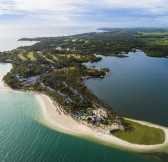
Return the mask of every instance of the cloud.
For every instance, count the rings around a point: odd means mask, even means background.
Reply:
[[[122,9],[128,8],[133,9],[131,8],[138,9],[143,9],[147,11],[152,13],[156,13],[166,11],[164,12],[168,11],[168,1],[166,0],[141,0],[137,1],[133,0],[95,0],[89,1],[91,0],[9,0],[0,0],[0,4],[1,8],[0,10],[7,10],[8,7],[10,10],[21,11],[25,11],[29,12],[34,11],[36,10],[53,12],[53,11],[66,12],[73,12],[77,11],[79,12],[85,10],[87,10],[87,8],[102,8],[106,9],[110,8],[113,9],[118,8]]]
[[[128,21],[132,22],[139,19],[139,22],[148,21],[152,18],[156,21],[162,20],[162,24],[163,22],[162,17],[168,16],[168,0],[137,0],[139,1],[131,0],[74,0],[0,0],[0,21],[2,16],[9,15],[13,15],[12,17],[14,20],[14,15],[19,19],[25,22],[25,20],[30,21],[48,21],[53,22],[51,21],[56,21],[63,24],[65,23],[89,23],[91,22],[96,24],[107,23],[118,20],[119,21]],[[6,16],[6,21],[10,20],[11,16]]]

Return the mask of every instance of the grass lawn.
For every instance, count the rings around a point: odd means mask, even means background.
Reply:
[[[162,46],[166,45],[167,47],[168,43],[168,38],[156,38],[158,39],[154,38],[147,38],[145,39],[148,45],[164,45]]]
[[[135,144],[149,145],[160,144],[164,143],[165,139],[165,134],[163,130],[157,128],[151,127],[144,125],[142,125],[138,123],[132,121],[126,120],[124,120],[125,126],[128,128],[126,129],[128,130],[124,131],[119,130],[111,132],[113,135],[121,139],[129,142]]]
[[[56,56],[52,56],[54,60],[58,60],[58,58]]]
[[[47,58],[45,55],[41,54],[40,55],[48,61],[52,63],[53,63],[53,61]]]
[[[79,61],[86,62],[87,62],[92,60],[96,58],[96,56],[92,55],[90,55],[86,54],[88,55],[84,54],[86,55],[78,54],[58,54],[55,56],[59,59],[61,59],[61,57],[64,57],[64,59],[72,59],[70,58],[75,59]]]
[[[143,36],[147,36],[146,38],[142,38],[147,42],[148,45],[166,45],[167,47],[168,43],[168,32],[151,32],[147,33],[142,33]]]
[[[69,67],[69,70],[73,70],[72,71],[77,69],[75,68],[77,67]]]
[[[18,56],[21,60],[26,61],[27,60],[22,54],[18,54]]]
[[[81,55],[77,54],[58,54],[58,56],[62,56],[67,58],[74,57],[76,59],[81,59]]]
[[[29,52],[27,56],[28,58],[34,61],[37,59],[35,58],[33,52]]]

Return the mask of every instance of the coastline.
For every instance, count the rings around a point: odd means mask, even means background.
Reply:
[[[151,145],[143,145],[133,144],[125,141],[113,136],[106,133],[106,132],[102,133],[96,129],[91,128],[85,125],[80,122],[78,122],[71,117],[67,115],[65,115],[61,110],[60,112],[61,107],[56,103],[55,105],[53,102],[48,96],[44,94],[40,94],[33,92],[29,92],[17,90],[14,90],[7,86],[2,79],[4,77],[0,76],[0,90],[7,91],[20,92],[33,94],[36,98],[40,105],[42,114],[42,123],[48,127],[55,130],[68,134],[81,137],[83,138],[90,139],[99,143],[110,146],[115,147],[117,147],[126,150],[130,150],[136,152],[153,152],[157,150],[161,149],[165,147],[168,147],[168,128],[154,124],[143,121],[140,121],[126,118],[130,120],[137,122],[143,125],[148,125],[148,126],[162,129],[165,133],[165,141],[163,144]]]
[[[68,134],[77,136],[86,137],[97,141],[102,143],[106,145],[119,147],[123,149],[130,150],[138,152],[150,152],[155,151],[161,148],[168,146],[168,128],[164,127],[154,124],[143,121],[134,120],[132,119],[128,119],[139,123],[143,125],[149,125],[147,126],[163,129],[165,133],[165,141],[163,144],[151,145],[143,145],[133,144],[120,139],[111,135],[104,133],[97,131],[99,130],[93,129],[91,128],[79,122],[78,122],[69,116],[68,116],[63,113],[60,114],[57,110],[56,112],[56,107],[53,103],[51,99],[47,96],[43,94],[36,94],[35,96],[41,105],[43,118],[44,120],[44,124],[51,128]]]

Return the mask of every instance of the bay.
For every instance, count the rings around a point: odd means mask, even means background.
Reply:
[[[128,55],[129,57],[122,58],[114,57],[108,57],[102,56],[102,61],[95,63],[87,63],[84,65],[91,66],[102,67],[106,67],[110,69],[110,73],[103,79],[90,79],[85,81],[85,83],[93,93],[106,102],[118,113],[123,116],[132,118],[151,122],[165,126],[168,126],[168,64],[168,58],[159,58],[149,57],[141,51],[134,53],[129,53]]]

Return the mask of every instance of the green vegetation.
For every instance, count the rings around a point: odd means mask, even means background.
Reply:
[[[94,56],[96,55],[88,55],[84,54],[86,55],[78,54],[58,54],[56,55],[57,59],[67,59],[72,61],[72,60],[76,62],[82,62],[80,63],[91,61],[91,62],[95,61],[99,61],[102,59],[99,57]]]
[[[76,109],[76,103],[78,103],[77,109],[81,110],[85,107],[84,104],[93,107],[93,102],[91,99],[94,98],[84,85],[83,80],[92,77],[96,77],[103,78],[108,70],[109,69],[104,69],[86,68],[82,63],[90,61],[91,62],[100,61],[102,57],[98,57],[94,54],[113,55],[119,57],[125,57],[128,52],[132,51],[136,52],[136,49],[141,49],[145,51],[148,55],[153,56],[168,56],[168,31],[160,29],[161,30],[152,29],[151,31],[147,29],[139,30],[141,29],[133,29],[135,30],[125,29],[113,30],[107,29],[111,32],[99,33],[91,33],[75,35],[72,36],[58,37],[30,38],[27,39],[25,38],[21,40],[34,40],[39,42],[34,45],[26,47],[21,47],[14,50],[8,52],[0,53],[0,61],[5,62],[11,62],[14,68],[12,70],[5,78],[6,83],[8,83],[12,87],[14,82],[11,80],[20,80],[17,84],[18,88],[22,88],[29,89],[34,88],[41,91],[52,94],[53,97],[57,96],[61,102],[72,110]],[[76,90],[84,97],[84,101],[79,102],[79,96],[82,98],[80,95],[74,95],[70,89],[72,88]],[[33,81],[35,79],[30,77],[39,77],[36,75],[40,75],[40,79]],[[56,78],[61,81],[56,84]],[[99,102],[97,98],[94,102]],[[67,102],[67,97],[68,100],[74,102]],[[74,79],[77,80],[74,84]]]
[[[18,56],[21,60],[26,61],[26,59],[22,54],[18,54]]]
[[[85,85],[84,86],[83,80],[90,77],[94,77],[103,78],[109,70],[105,68],[106,69],[97,69],[92,67],[88,68],[81,64],[82,63],[88,61],[100,60],[101,58],[94,55],[67,54],[52,54],[48,52],[44,51],[34,51],[22,47],[5,53],[0,53],[1,57],[0,58],[5,62],[10,62],[13,64],[13,68],[11,72],[7,74],[4,78],[5,82],[12,88],[20,88],[24,89],[29,90],[33,89],[47,94],[62,105],[66,107],[65,109],[69,112],[80,111],[84,112],[88,108],[93,108],[94,103],[99,103],[97,104],[103,105],[101,101],[89,91]]]
[[[110,55],[117,55],[123,53],[127,53],[132,50],[132,49],[137,47],[140,42],[132,33],[111,32],[109,33],[92,33],[76,35],[72,36],[60,37],[52,37],[28,39],[20,39],[23,40],[30,40],[41,41],[30,47],[27,47],[29,50],[50,52],[50,53],[55,55],[57,54],[61,54],[66,55],[64,54],[69,54],[76,59],[80,59],[79,55],[91,55],[95,54]],[[72,54],[76,54],[77,55],[72,55]]]
[[[32,59],[30,60],[35,61],[37,59],[34,57],[34,53],[33,52],[29,52],[27,56],[27,58]]]
[[[151,127],[144,125],[139,124],[139,123],[127,120],[124,121],[125,125],[125,129],[126,128],[125,132],[120,130],[112,131],[111,130],[112,135],[113,135],[119,138],[129,142],[132,143],[136,144],[149,145],[160,144],[164,143],[165,139],[165,134],[163,130],[157,128]]]
[[[97,69],[93,67],[85,67],[82,63],[90,61],[91,62],[101,61],[101,57],[97,55],[111,55],[119,57],[126,57],[127,52],[136,52],[137,49],[143,50],[148,56],[163,57],[168,56],[168,30],[158,29],[120,29],[112,30],[108,29],[109,32],[99,33],[91,33],[75,35],[71,36],[59,37],[29,38],[28,39],[24,38],[20,40],[37,41],[39,42],[31,46],[22,47],[6,52],[0,52],[0,62],[11,62],[14,68],[4,78],[4,80],[10,87],[18,89],[33,90],[47,94],[54,100],[64,107],[65,111],[71,114],[87,114],[88,109],[96,110],[99,109],[103,109],[107,112],[108,116],[104,117],[103,121],[106,125],[111,124],[116,115],[110,107],[99,99],[88,90],[83,81],[91,77],[100,78],[104,78],[109,69],[106,68],[102,69]],[[126,132],[120,131],[113,132],[115,136],[133,143],[144,144],[156,144],[164,142],[164,132],[158,129],[140,125],[140,124],[128,121],[124,121],[125,125],[123,129],[127,127]],[[124,123],[119,122],[120,126]]]
[[[30,47],[27,47],[29,50],[50,52],[51,54],[60,56],[70,58],[70,57],[79,61],[81,61],[81,56],[85,55],[90,56],[94,54],[108,55],[112,55],[122,57],[126,54],[131,51],[135,51],[135,49],[139,49],[144,51],[148,56],[157,57],[164,57],[168,56],[168,30],[158,29],[142,29],[136,28],[138,29],[117,29],[115,30],[105,29],[110,32],[102,33],[92,33],[76,35],[63,37],[49,37],[29,39],[24,38],[21,40],[28,40],[41,41]],[[87,61],[89,58],[84,57]]]
[[[156,31],[158,32],[143,32],[138,34],[139,39],[140,39],[145,43],[143,43],[144,45],[140,48],[146,53],[147,53],[148,56],[157,57],[167,57],[168,55],[168,33],[167,31],[163,32]]]
[[[59,56],[68,57],[66,58],[71,58],[72,57],[77,59],[81,59],[82,55],[76,54],[59,54]]]
[[[144,36],[153,36],[151,37],[156,36],[168,36],[168,31],[160,32],[161,31],[157,31],[153,32],[139,32]]]

